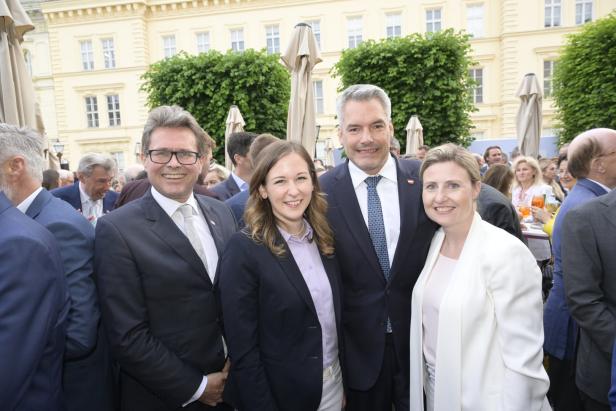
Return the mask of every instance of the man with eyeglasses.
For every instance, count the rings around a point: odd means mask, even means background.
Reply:
[[[585,274],[577,270],[575,264],[565,264],[576,255],[564,255],[573,252],[564,250],[563,243],[571,240],[572,231],[564,228],[571,223],[567,216],[569,212],[595,198],[603,195],[616,187],[616,131],[605,128],[587,130],[574,138],[568,149],[568,170],[573,177],[577,178],[577,182],[563,202],[555,221],[553,231],[554,278],[553,285],[544,309],[544,350],[549,360],[548,372],[551,384],[547,396],[557,410],[580,410],[601,409],[607,405],[607,393],[609,389],[609,355],[601,352],[589,336],[587,328],[601,329],[604,323],[588,317],[584,318],[584,311],[591,312],[585,305],[594,305],[596,309],[601,310],[601,297],[592,294],[592,288],[598,285],[593,278],[579,278]],[[576,347],[578,332],[578,323],[580,327],[580,346]],[[577,365],[573,358],[578,351]],[[582,241],[590,240],[587,236],[583,236]],[[608,231],[611,227],[603,226]]]
[[[55,189],[51,191],[53,195],[67,202],[80,212],[91,223],[95,226],[98,218],[112,210],[118,195],[115,191],[111,190],[111,184],[116,172],[116,164],[114,159],[108,155],[96,153],[89,153],[82,157],[79,163],[77,174],[79,179],[75,184]]]
[[[184,409],[188,410],[231,409],[221,399],[228,371],[218,308],[214,294],[217,282],[215,276],[219,255],[228,239],[236,229],[236,222],[229,208],[217,200],[194,194],[193,187],[201,171],[208,149],[207,136],[190,113],[177,106],[161,106],[151,111],[142,133],[143,162],[152,187],[143,197],[131,202],[100,219],[96,229],[95,268],[103,318],[114,356],[120,367],[120,403],[123,410],[139,411]]]

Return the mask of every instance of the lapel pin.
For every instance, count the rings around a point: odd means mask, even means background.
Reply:
[[[216,225],[214,221],[210,220],[210,222],[214,227]]]
[[[409,179],[408,178],[407,183],[411,185],[414,184],[415,181],[413,179]]]

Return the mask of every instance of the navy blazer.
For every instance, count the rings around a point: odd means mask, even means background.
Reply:
[[[286,410],[301,411],[313,411],[319,408],[322,392],[323,358],[321,327],[309,289],[284,239],[280,235],[278,241],[285,246],[285,255],[281,257],[275,256],[265,245],[255,243],[244,230],[231,237],[219,265],[220,275],[219,294],[222,307],[226,340],[228,344],[231,366],[228,384],[231,390],[235,390],[235,405],[239,410],[264,411]],[[339,270],[336,257],[320,255],[331,286],[338,337],[339,353],[343,351],[341,332],[341,287],[339,283]]]
[[[59,249],[54,238],[47,230],[12,206],[4,194],[0,191],[0,391],[0,407],[4,410],[46,410],[55,411],[63,409],[62,387],[62,362],[65,344],[66,320],[69,307],[69,302]]]
[[[193,396],[205,375],[222,370],[225,362],[219,309],[214,293],[217,280],[212,283],[204,265],[187,238],[148,192],[144,196],[125,205],[102,217],[97,221],[95,248],[95,271],[103,320],[114,356],[120,366],[120,395],[122,409],[133,411],[146,411],[178,409]],[[222,202],[205,196],[195,195],[213,237],[219,256],[236,228],[236,223],[229,209]],[[183,409],[187,411],[209,409],[197,400]]]
[[[577,333],[577,325],[571,317],[566,300],[563,280],[562,259],[561,249],[563,221],[568,211],[601,195],[606,194],[606,190],[597,184],[587,179],[579,179],[562,204],[555,221],[553,229],[552,243],[554,260],[554,271],[553,286],[544,307],[544,352],[560,359],[567,358],[572,359],[574,354],[574,346]]]
[[[399,365],[403,368],[405,386],[409,385],[409,350],[411,303],[411,291],[423,267],[437,225],[426,217],[422,201],[422,186],[419,176],[420,162],[415,160],[396,160],[400,215],[400,236],[391,266],[389,282],[385,280],[355,193],[348,167],[348,161],[325,173],[320,179],[322,190],[327,193],[329,222],[334,231],[336,252],[341,269],[341,275],[344,292],[342,315],[344,319],[343,327],[345,344],[346,381],[349,387],[356,390],[367,390],[374,385],[380,372],[385,348],[386,320],[390,318],[393,331],[393,339]]]
[[[609,401],[612,411],[616,411],[616,342],[615,342],[612,355],[611,374],[611,387],[609,393]]]
[[[240,229],[244,227],[245,223],[243,219],[243,215],[250,195],[249,189],[238,193],[237,193],[224,202],[229,206],[235,217],[237,222]]]
[[[227,179],[213,186],[210,190],[215,193],[220,200],[224,201],[230,198],[236,194],[240,192],[240,189],[232,176],[229,176]]]
[[[78,180],[74,184],[58,188],[51,190],[51,194],[69,203],[74,208],[80,212],[82,207]],[[103,198],[103,215],[113,210],[115,203],[118,197],[118,193],[112,190],[108,190]]]

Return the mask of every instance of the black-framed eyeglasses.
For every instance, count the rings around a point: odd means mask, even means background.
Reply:
[[[169,163],[174,155],[179,163],[183,165],[194,165],[201,156],[199,153],[190,151],[173,151],[162,149],[160,150],[150,150],[146,152],[152,162],[158,164],[165,164]]]

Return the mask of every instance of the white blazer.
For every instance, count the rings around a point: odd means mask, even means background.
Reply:
[[[474,219],[451,280],[443,297],[439,312],[438,337],[436,350],[434,411],[503,411],[507,410],[528,411],[543,411],[551,409],[546,397],[549,381],[543,366],[543,338],[541,273],[532,254],[522,242],[505,231],[483,221],[476,212]],[[425,265],[412,293],[412,310],[410,348],[410,411],[423,411],[424,361],[422,343],[422,302],[426,281],[437,259],[445,235],[442,228],[435,233]]]

